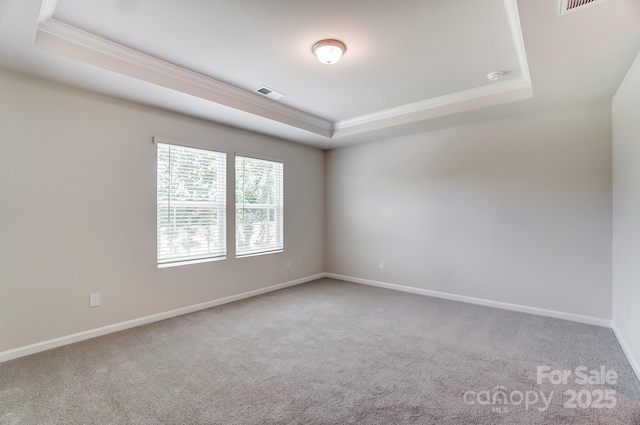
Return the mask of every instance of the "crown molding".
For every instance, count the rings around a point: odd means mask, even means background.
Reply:
[[[336,122],[333,129],[339,130],[374,122],[416,113],[432,110],[443,107],[480,99],[484,97],[507,92],[529,86],[529,82],[521,78],[517,78],[450,94],[428,99],[421,101],[367,114]]]
[[[334,138],[342,137],[382,128],[405,124],[437,117],[529,98],[533,96],[531,85],[523,76],[513,79],[421,101],[385,110],[363,115],[334,123]]]
[[[189,94],[198,97],[299,128],[326,137],[331,137],[333,126],[331,122],[265,98],[196,72],[143,53],[103,38],[53,18],[49,18],[38,24],[35,44],[39,47],[112,71]]]
[[[515,47],[519,62],[520,71],[524,79],[530,83],[531,83],[531,79],[522,31],[517,3],[517,0],[504,0],[505,11],[507,15],[507,19],[510,27],[512,39]]]
[[[57,0],[42,0],[39,17],[38,24],[44,22],[52,18],[57,5]]]
[[[516,78],[446,95],[367,114],[335,122],[333,138],[338,138],[393,126],[405,124],[437,117],[524,99],[533,97],[533,92],[517,4],[517,0],[503,0],[504,6],[511,33],[513,43],[518,59],[520,75]]]
[[[492,83],[479,87],[334,122],[319,117],[282,104],[199,73],[179,66],[103,38],[56,19],[53,15],[57,0],[43,0],[35,42],[38,47],[111,71],[174,90],[315,134],[330,140],[410,123],[533,97],[533,93],[516,0],[503,0],[520,69],[509,73],[516,74],[508,80]]]

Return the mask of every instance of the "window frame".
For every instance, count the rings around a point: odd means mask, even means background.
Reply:
[[[215,147],[199,145],[174,139],[155,136],[152,141],[155,146],[156,158],[155,157],[156,175],[156,262],[157,268],[165,268],[209,262],[225,260],[229,254],[228,233],[229,217],[229,204],[228,200],[229,180],[228,172],[230,155],[227,151]],[[160,247],[161,235],[160,230],[159,179],[158,168],[160,159],[158,154],[160,144],[182,148],[204,151],[223,155],[224,163],[217,171],[224,178],[224,182],[215,182],[223,196],[222,201],[210,202],[215,205],[216,212],[218,217],[222,215],[224,219],[222,225],[217,225],[220,230],[217,236],[219,243],[224,244],[223,249],[221,254],[205,254],[205,256],[195,255],[191,257],[176,257],[169,259],[160,260]]]
[[[285,186],[284,182],[285,178],[285,167],[286,163],[283,159],[270,156],[238,151],[236,151],[233,160],[233,175],[234,219],[235,251],[235,258],[239,259],[257,256],[281,253],[284,253],[285,237],[285,207],[284,196]],[[243,204],[239,204],[237,198],[237,171],[236,166],[238,158],[244,158],[281,164],[281,191],[275,191],[275,193],[280,195],[280,206],[266,207],[262,207],[265,209],[276,209],[276,214],[280,214],[280,220],[275,221],[280,224],[280,231],[276,233],[280,240],[279,246],[275,248],[271,249],[254,250],[240,253],[238,251],[238,210],[244,208]],[[256,207],[255,209],[261,209]]]

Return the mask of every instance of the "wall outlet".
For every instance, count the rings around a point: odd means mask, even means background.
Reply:
[[[385,262],[382,260],[380,260],[379,263],[379,269],[384,269],[385,267]]]
[[[286,267],[287,269],[291,269],[291,262],[292,261],[288,260],[286,262]]]
[[[100,293],[91,293],[90,296],[90,307],[97,307],[101,305],[101,300]]]

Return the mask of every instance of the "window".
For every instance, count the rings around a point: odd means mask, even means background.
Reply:
[[[236,156],[236,181],[235,185],[236,207],[236,256],[243,256],[283,251],[283,163],[240,156]]]
[[[186,261],[222,258],[226,255],[226,154],[222,153],[167,144],[157,143],[157,258],[159,266]]]

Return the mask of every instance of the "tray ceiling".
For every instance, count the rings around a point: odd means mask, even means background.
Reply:
[[[526,31],[527,21],[557,23],[557,3],[550,0],[410,0],[395,2],[376,0],[325,1],[255,0],[163,0],[3,0],[5,10],[19,12],[23,21],[6,22],[5,32],[15,37],[0,42],[0,51],[6,54],[0,64],[59,81],[143,103],[324,148],[369,140],[381,136],[396,136],[427,128],[459,124],[455,117],[483,116],[485,110],[512,109],[506,104],[534,97],[525,41],[542,39],[543,29]],[[310,51],[314,43],[325,38],[336,38],[347,44],[347,52],[340,62],[330,66],[319,63]],[[633,29],[624,44],[625,52],[638,45],[637,16],[619,24],[618,28]],[[257,95],[254,90],[264,85],[286,95],[276,101]],[[505,75],[497,81],[488,81],[487,74],[499,70]],[[584,24],[588,15],[582,12],[569,15]],[[616,68],[616,77],[631,58],[625,58]],[[609,13],[621,13],[618,9],[609,8]],[[633,1],[619,0],[628,6]],[[607,24],[610,33],[616,27]],[[528,16],[522,19],[522,8]]]

